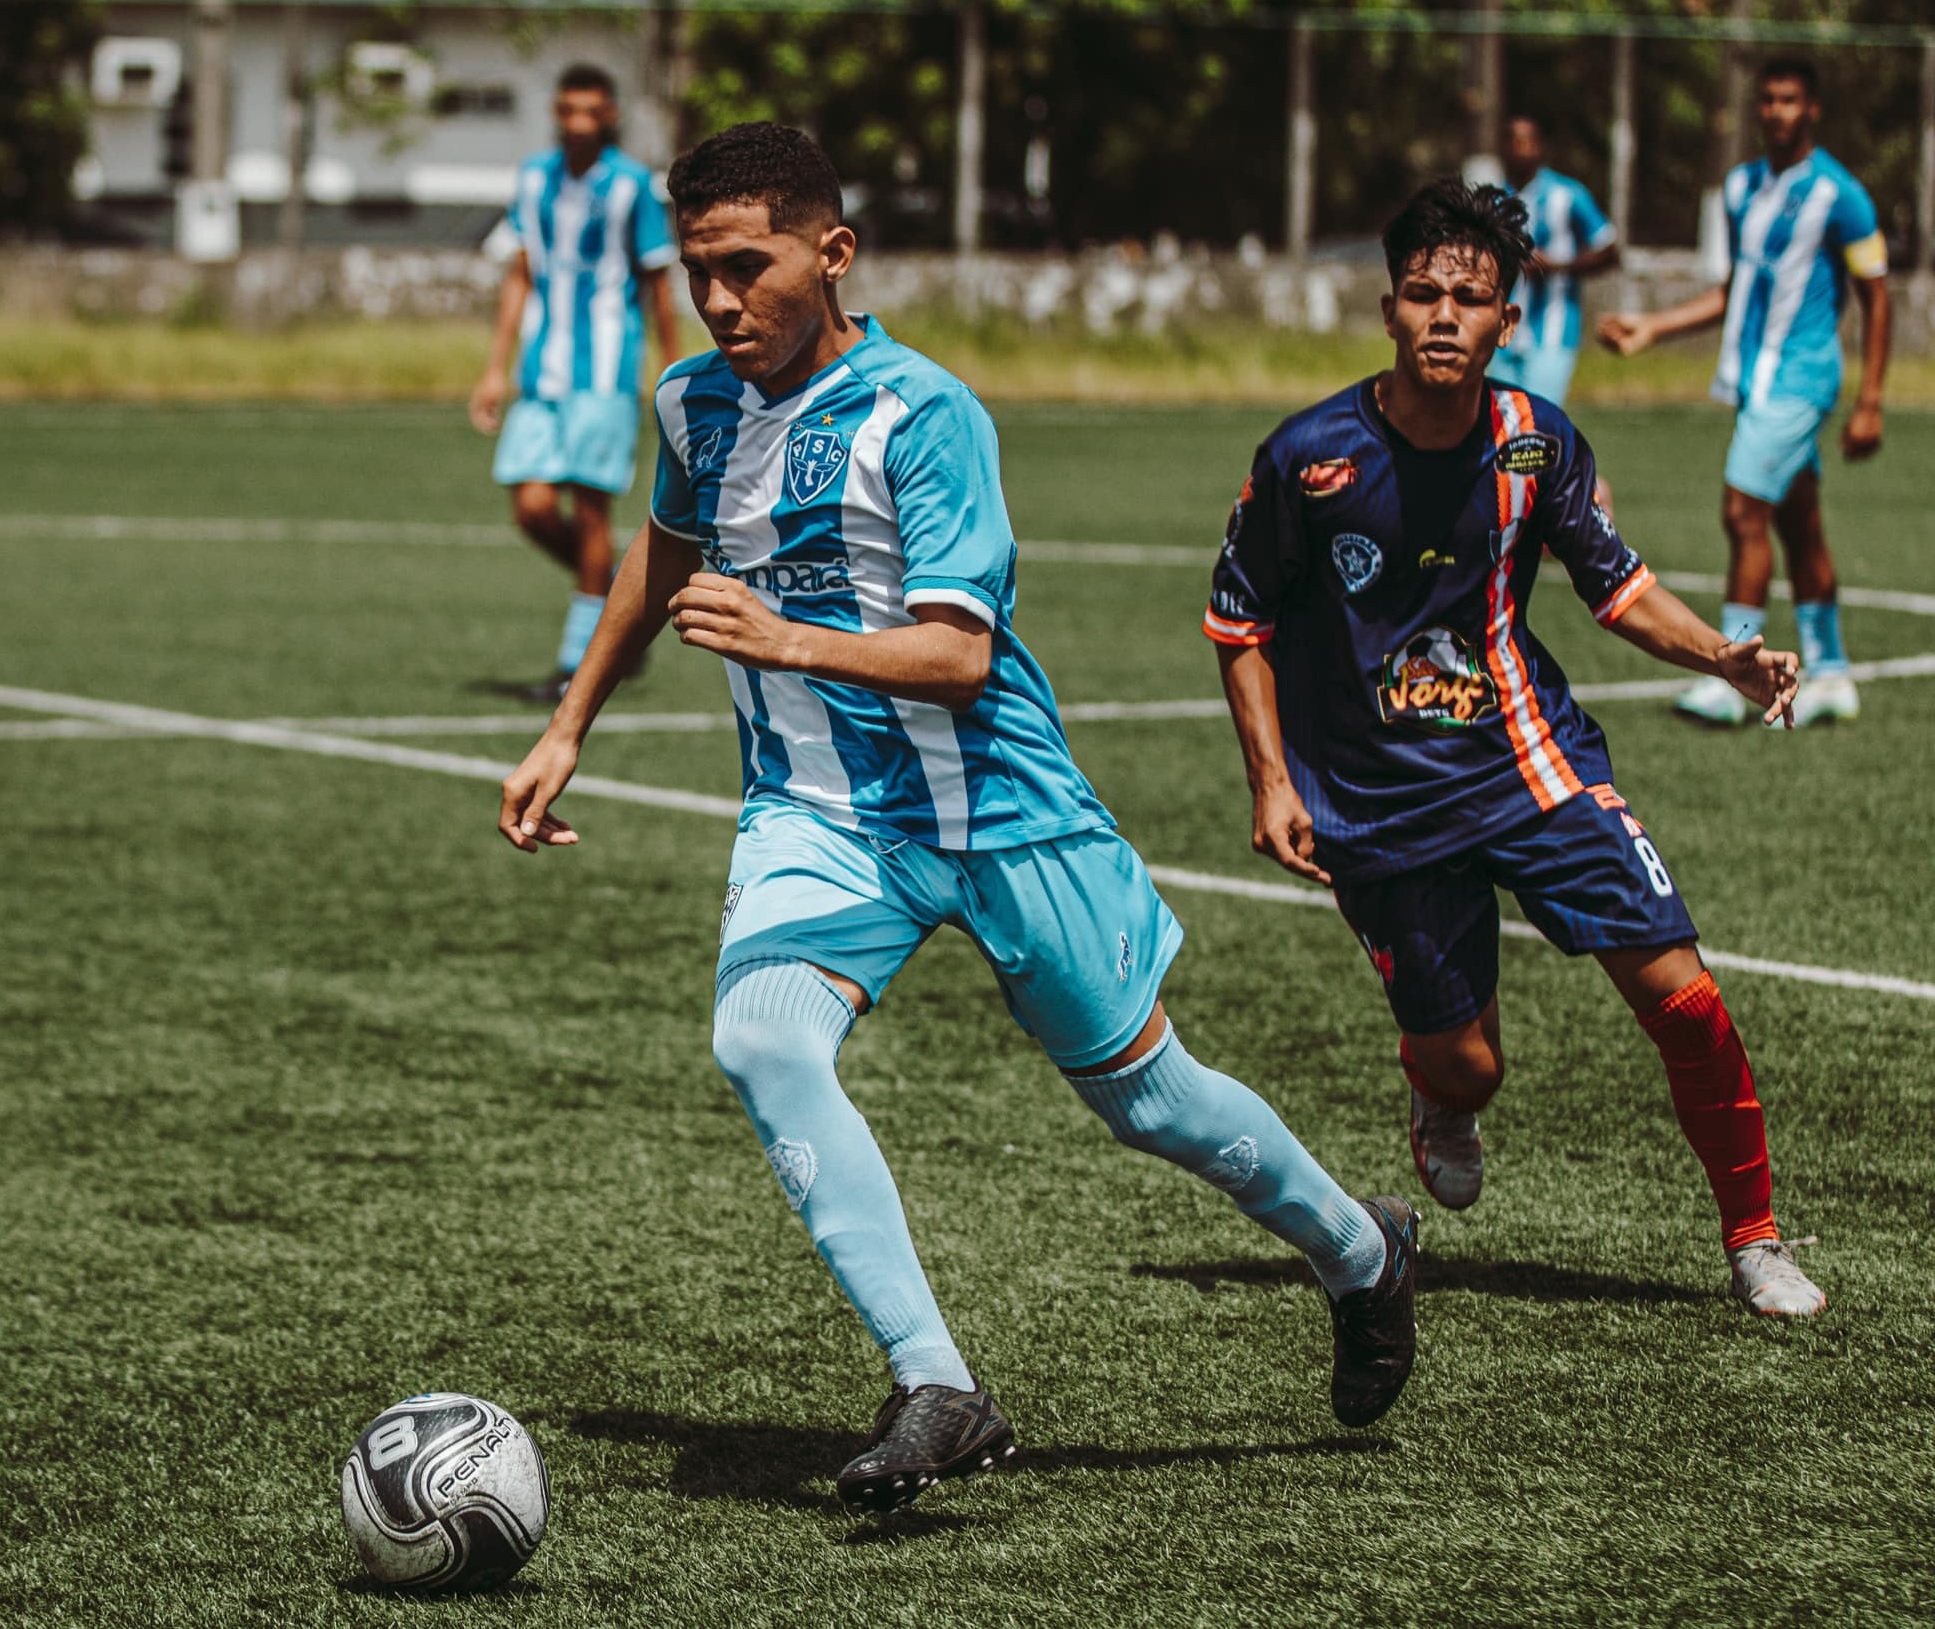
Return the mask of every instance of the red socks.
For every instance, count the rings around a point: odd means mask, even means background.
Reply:
[[[1746,1053],[1711,973],[1706,972],[1637,1020],[1662,1054],[1677,1118],[1687,1139],[1705,1169],[1721,1215],[1724,1246],[1730,1250],[1779,1235],[1771,1208],[1771,1182],[1763,1116]]]

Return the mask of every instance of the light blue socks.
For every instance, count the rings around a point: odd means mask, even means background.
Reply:
[[[1730,641],[1743,642],[1763,633],[1766,620],[1765,607],[1746,605],[1730,601],[1723,604],[1718,629]]]
[[[1373,1285],[1383,1269],[1386,1251],[1382,1231],[1363,1209],[1311,1157],[1268,1104],[1247,1087],[1195,1061],[1169,1027],[1157,1047],[1129,1067],[1107,1075],[1066,1078],[1121,1143],[1180,1165],[1228,1194],[1240,1210],[1305,1253],[1317,1278],[1333,1298]]]
[[[1846,672],[1849,664],[1842,642],[1838,601],[1830,600],[1795,603],[1795,610],[1803,667],[1808,676],[1817,678]]]
[[[896,1380],[910,1390],[936,1383],[967,1390],[974,1382],[946,1327],[911,1240],[894,1181],[862,1115],[849,1103],[836,1075],[837,1054],[855,1019],[851,1006],[824,978],[801,961],[787,960],[747,963],[727,973],[715,1009],[714,1054],[750,1119],[788,1202],[803,1221],[818,1252],[892,1365]]]
[[[575,592],[571,599],[556,660],[557,671],[566,674],[575,674],[583,659],[606,603],[605,597]]]

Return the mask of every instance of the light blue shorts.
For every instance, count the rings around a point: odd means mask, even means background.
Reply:
[[[1522,336],[1513,346],[1496,351],[1487,375],[1497,383],[1542,397],[1563,407],[1578,360],[1578,351],[1562,347],[1533,345]]]
[[[877,838],[835,827],[796,804],[764,798],[746,805],[733,853],[721,929],[718,980],[750,962],[782,958],[804,960],[858,984],[875,1003],[915,950],[943,923],[967,933],[993,968],[1014,1018],[1062,1069],[1091,1067],[1123,1051],[1147,1022],[1184,934],[1132,847],[1112,830],[1094,830],[1013,848],[966,852]]]
[[[1750,404],[1740,408],[1725,465],[1725,483],[1736,490],[1774,505],[1783,502],[1796,479],[1805,471],[1822,472],[1817,438],[1828,413],[1811,403],[1793,398],[1775,398],[1758,405]]]
[[[640,418],[638,399],[625,395],[578,392],[556,401],[521,398],[509,408],[497,446],[492,473],[497,484],[509,486],[530,482],[580,485],[619,495],[628,491],[633,483]]]

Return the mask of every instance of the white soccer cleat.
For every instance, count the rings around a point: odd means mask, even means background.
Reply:
[[[1750,711],[1746,699],[1725,680],[1717,676],[1699,678],[1674,700],[1674,711],[1712,726],[1738,726],[1747,720]]]
[[[1840,720],[1851,720],[1859,715],[1859,698],[1855,682],[1843,671],[1814,678],[1803,677],[1792,705],[1793,724],[1796,728]]]
[[[1410,1134],[1416,1168],[1426,1189],[1441,1206],[1455,1211],[1471,1207],[1480,1195],[1483,1178],[1482,1144],[1476,1114],[1443,1108],[1413,1089]]]
[[[1826,1308],[1826,1295],[1807,1277],[1797,1264],[1790,1245],[1777,1239],[1766,1239],[1727,1252],[1732,1270],[1731,1294],[1758,1315],[1799,1318],[1815,1317]]]

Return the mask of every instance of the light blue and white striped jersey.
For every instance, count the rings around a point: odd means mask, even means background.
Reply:
[[[1604,248],[1615,240],[1615,230],[1583,183],[1542,167],[1517,195],[1527,207],[1529,232],[1538,251],[1549,261],[1570,263],[1583,253]],[[1579,349],[1582,324],[1578,277],[1562,271],[1537,279],[1521,274],[1511,297],[1522,313],[1514,347]]]
[[[1826,412],[1839,396],[1843,363],[1838,328],[1849,276],[1884,277],[1888,259],[1872,201],[1863,187],[1843,166],[1818,147],[1805,159],[1776,174],[1764,157],[1734,168],[1723,183],[1733,272],[1713,395],[1736,406],[1759,405],[1773,398],[1800,399]]]
[[[615,147],[608,147],[582,177],[571,176],[561,148],[536,156],[522,165],[508,222],[527,258],[533,284],[522,315],[519,390],[523,398],[557,400],[576,392],[637,395],[643,330],[638,301],[638,273],[668,266],[678,258],[665,205],[652,173]]]
[[[966,610],[992,628],[992,674],[976,705],[962,712],[790,673],[726,666],[739,724],[746,798],[789,800],[842,827],[952,850],[1008,848],[1114,824],[1073,761],[1047,678],[1013,631],[1016,548],[1001,489],[995,426],[968,388],[933,362],[893,341],[871,317],[855,316],[865,338],[800,387],[777,399],[736,378],[717,352],[679,362],[665,372],[655,394],[660,443],[651,517],[662,529],[699,544],[710,569],[746,583],[767,607],[794,621],[864,633],[909,625],[919,604],[945,604]]]

